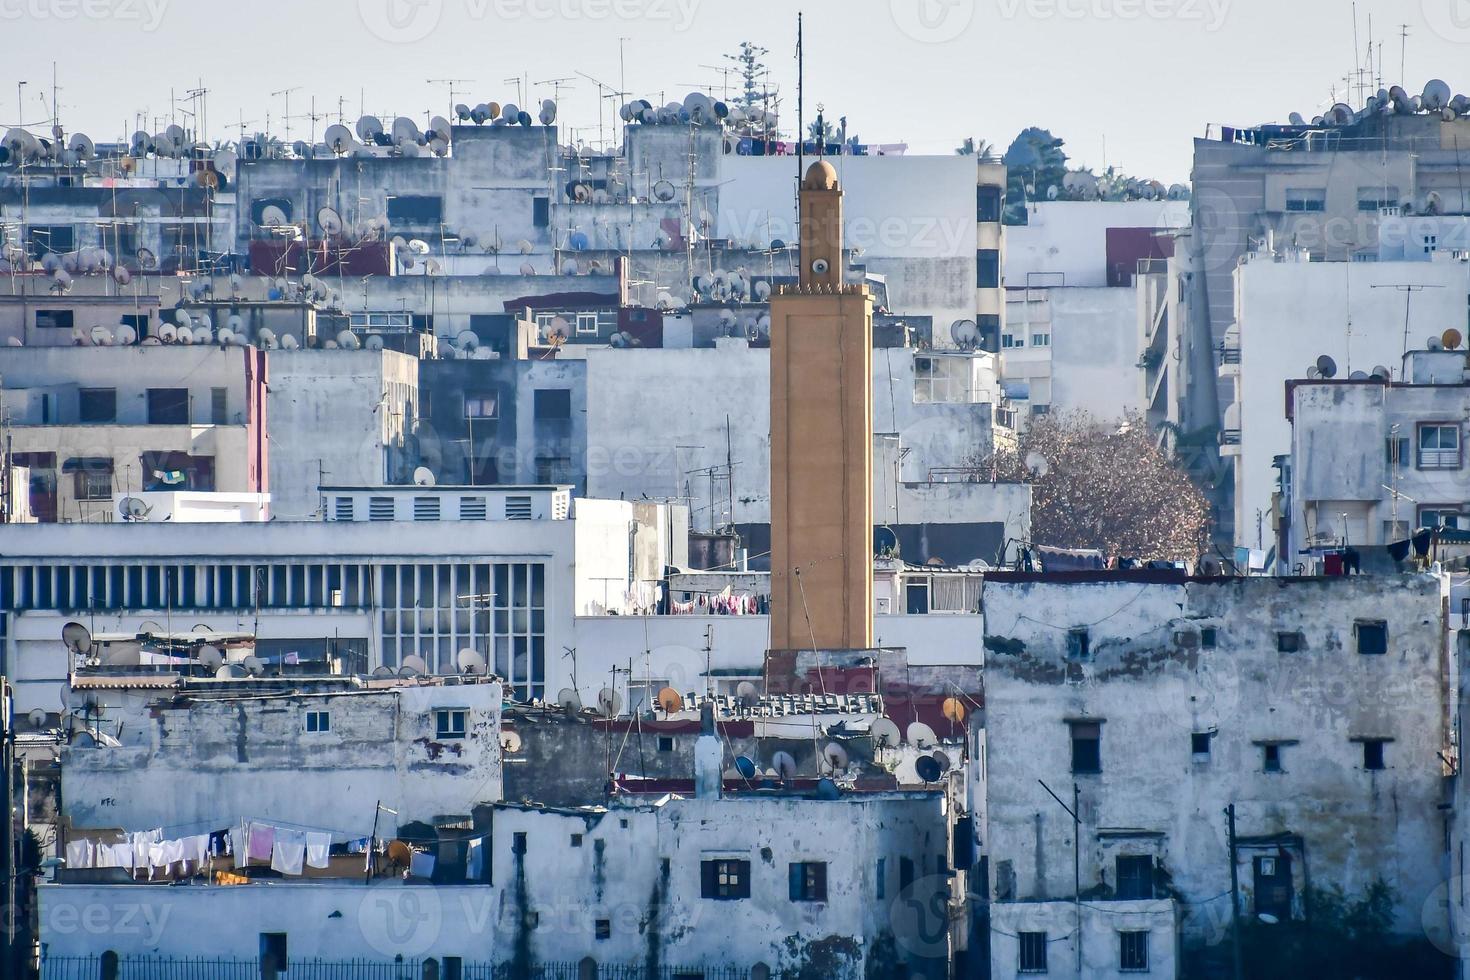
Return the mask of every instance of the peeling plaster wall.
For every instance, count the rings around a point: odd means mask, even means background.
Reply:
[[[822,980],[894,975],[898,958],[906,959],[914,977],[948,976],[948,941],[942,921],[933,937],[907,917],[913,902],[941,910],[948,881],[938,864],[948,847],[943,795],[937,792],[826,801],[785,797],[728,800],[669,799],[661,804],[587,811],[539,811],[498,805],[492,816],[491,883],[478,886],[417,886],[385,881],[366,889],[361,882],[254,885],[221,888],[67,885],[41,887],[42,938],[52,956],[79,955],[110,948],[124,954],[256,956],[259,932],[286,931],[292,958],[407,958],[448,955],[497,963],[575,962],[589,955],[602,964],[754,966]],[[751,898],[725,901],[701,898],[700,862],[717,856],[751,861]],[[793,903],[788,895],[788,864],[793,861],[827,861],[827,902]],[[899,890],[900,862],[905,856],[914,862],[914,884]],[[91,923],[109,919],[105,939],[79,924],[84,909]],[[608,939],[596,939],[597,922],[607,919]],[[881,858],[885,881],[880,894],[876,876]],[[516,834],[526,834],[523,853],[517,853]]]
[[[74,828],[179,828],[182,834],[222,828],[245,818],[329,828],[351,838],[372,833],[374,801],[398,812],[398,824],[450,814],[469,815],[474,805],[501,799],[500,683],[470,685],[407,687],[369,693],[299,694],[213,700],[153,697],[154,692],[93,692],[107,704],[102,717],[121,724],[121,747],[74,744],[63,749],[62,790],[67,813]],[[467,708],[467,733],[463,739],[437,739],[434,708]],[[306,711],[329,711],[330,732],[307,733],[304,719]]]
[[[1108,895],[1115,882],[1114,859],[1118,854],[1152,854],[1188,906],[1182,924],[1187,943],[1218,941],[1229,920],[1229,869],[1223,808],[1234,801],[1240,839],[1300,834],[1306,857],[1294,867],[1297,905],[1306,886],[1339,886],[1356,898],[1380,875],[1398,893],[1395,926],[1407,934],[1421,931],[1421,915],[1445,858],[1440,753],[1447,751],[1445,658],[1439,580],[1430,576],[1321,579],[1232,579],[1156,584],[1133,581],[1060,582],[986,580],[987,840],[995,899],[1021,902],[1072,896],[1073,822],[1037,782],[1041,778],[1066,800],[1075,781],[1080,788],[1082,891]],[[1101,724],[1101,774],[1072,775],[1069,719],[1095,720]],[[1360,617],[1387,621],[1388,654],[1357,654],[1353,622]],[[1361,738],[1387,738],[1384,770],[1365,771]],[[1068,657],[1068,629],[1088,628],[1091,653],[1084,661]],[[1263,741],[1281,741],[1282,773],[1263,772]],[[1250,847],[1240,852],[1241,886],[1249,904],[1253,882]],[[1277,631],[1301,631],[1301,652],[1277,652]],[[1191,754],[1193,732],[1214,732],[1207,758]],[[1201,629],[1216,629],[1216,648],[1201,648]]]

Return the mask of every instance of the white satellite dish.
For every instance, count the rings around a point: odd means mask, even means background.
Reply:
[[[932,728],[923,722],[915,721],[908,726],[906,740],[911,744],[919,748],[927,748],[937,744],[937,738]]]
[[[49,715],[44,709],[36,708],[29,712],[27,717],[33,728],[39,729],[44,727],[49,719]]]
[[[344,228],[344,223],[339,213],[333,208],[328,206],[319,209],[317,215],[317,223],[323,234],[329,237],[336,237],[342,235]]]
[[[211,644],[204,644],[200,648],[196,657],[202,666],[211,670],[217,670],[224,662],[223,654],[218,648]]]
[[[263,676],[266,668],[266,662],[253,654],[244,658],[242,665],[249,674],[253,676]]]
[[[876,746],[887,747],[897,746],[901,740],[900,732],[897,725],[891,720],[885,717],[876,718],[870,728],[870,735]]]
[[[413,477],[414,484],[418,486],[431,487],[436,484],[436,477],[432,470],[426,466],[419,466],[414,470]]]
[[[90,652],[93,643],[91,633],[82,623],[70,622],[63,626],[62,633],[62,641],[67,650],[75,654],[82,655]]]
[[[582,710],[582,703],[580,697],[574,688],[563,688],[558,692],[557,699],[557,704],[570,713],[574,713]]]
[[[458,653],[456,659],[457,665],[462,673],[481,675],[487,672],[487,664],[484,656],[471,648],[463,648]]]
[[[615,717],[621,711],[622,698],[615,690],[609,687],[604,687],[598,693],[598,704],[601,711],[606,717]]]
[[[829,774],[843,771],[849,766],[849,755],[845,748],[836,742],[831,742],[824,747],[822,755],[822,763],[823,771]]]
[[[513,754],[519,752],[522,746],[522,740],[520,734],[510,729],[503,729],[500,734],[500,744],[502,751],[508,754]]]
[[[264,227],[273,228],[288,225],[288,219],[283,209],[276,205],[268,205],[262,208],[259,224]]]
[[[125,496],[119,500],[117,509],[121,518],[126,521],[138,521],[145,520],[153,508],[141,498],[130,496]]]
[[[372,143],[376,137],[382,134],[384,130],[383,124],[378,117],[371,115],[364,115],[357,120],[355,127],[358,138],[364,143]]]
[[[416,654],[409,654],[404,657],[401,666],[415,670],[421,674],[429,674],[429,667],[427,661],[423,656]]]
[[[775,771],[778,777],[783,780],[792,780],[797,774],[797,766],[795,758],[788,752],[782,750],[775,752],[771,758],[771,766]]]

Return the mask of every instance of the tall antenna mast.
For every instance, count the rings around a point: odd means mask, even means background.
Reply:
[[[1407,78],[1405,74],[1405,66],[1406,44],[1410,25],[1406,23],[1400,23],[1401,49],[1401,55],[1399,84],[1407,87]]]
[[[804,170],[804,111],[803,107],[804,89],[804,65],[802,12],[798,12],[797,60],[798,64],[798,130],[797,134],[798,158],[798,165],[797,178],[799,183],[803,176]]]

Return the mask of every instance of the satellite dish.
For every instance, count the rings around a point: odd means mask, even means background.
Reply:
[[[332,207],[321,207],[317,214],[317,223],[323,234],[329,237],[337,237],[343,233],[345,226],[340,214]]]
[[[255,655],[251,655],[244,658],[242,665],[249,674],[253,676],[263,676],[265,672],[266,666],[265,661]]]
[[[138,521],[145,520],[153,508],[141,498],[130,496],[125,496],[118,501],[118,515],[126,521]]]
[[[1438,351],[1443,349],[1443,345],[1442,341],[1439,337],[1431,336],[1426,341],[1426,349],[1432,351]]]
[[[412,848],[402,840],[393,840],[387,845],[386,854],[391,864],[397,867],[408,867],[411,862],[413,853]]]
[[[1463,337],[1460,331],[1454,328],[1448,328],[1441,336],[1441,342],[1445,350],[1456,350],[1462,343]]]
[[[676,190],[673,183],[666,179],[661,179],[654,183],[652,189],[652,194],[655,199],[661,202],[668,202],[673,200],[676,194]]]
[[[605,717],[615,717],[621,710],[621,697],[613,688],[605,687],[598,692],[598,705]]]
[[[158,265],[158,261],[156,255],[149,249],[145,247],[141,247],[136,250],[135,257],[139,268],[146,271],[156,269]]]
[[[684,704],[682,696],[677,691],[670,687],[664,687],[657,693],[657,702],[660,708],[668,715],[682,710]]]
[[[227,664],[216,669],[214,676],[218,679],[238,679],[243,678],[249,675],[247,669],[239,664]]]
[[[201,665],[212,670],[217,670],[224,662],[223,654],[218,648],[210,644],[205,644],[198,650],[197,659]]]
[[[885,717],[876,718],[870,728],[870,735],[876,746],[897,746],[901,740],[900,732],[896,724],[891,720]]]
[[[414,484],[418,486],[431,487],[436,484],[436,479],[434,473],[427,466],[419,466],[414,470],[413,477]]]
[[[580,697],[574,689],[570,688],[563,688],[558,692],[557,699],[557,704],[570,713],[574,713],[582,710],[582,703]]]
[[[775,753],[771,758],[771,765],[782,780],[790,780],[796,777],[797,771],[796,759],[788,752],[782,750]]]
[[[1329,379],[1333,378],[1337,372],[1337,367],[1335,361],[1329,355],[1323,354],[1316,360],[1315,365],[1322,378]]]
[[[41,728],[45,726],[49,717],[47,712],[43,709],[38,708],[30,710],[27,717],[33,728]]]
[[[1370,373],[1370,377],[1384,381],[1390,381],[1392,376],[1389,368],[1382,365],[1376,365]]]
[[[963,319],[953,322],[950,331],[952,340],[957,347],[966,350],[972,350],[980,345],[981,335],[978,327],[974,320]]]
[[[518,753],[522,746],[522,740],[520,735],[516,732],[512,730],[503,730],[500,734],[500,744],[503,752],[510,754]]]
[[[411,669],[420,674],[426,674],[430,673],[428,664],[426,660],[423,656],[416,654],[410,654],[402,658],[402,667]]]
[[[1306,371],[1306,377],[1310,380],[1318,380],[1322,377],[1320,371],[1314,366],[1310,366]]]
[[[368,337],[365,346],[367,350],[376,352],[384,350],[384,339],[379,335],[373,335]]]
[[[908,742],[918,748],[927,748],[936,744],[938,740],[932,728],[923,722],[915,721],[908,726],[906,736]]]
[[[758,772],[758,768],[755,762],[747,756],[737,756],[734,761],[736,771],[743,778],[747,780],[755,778]]]
[[[483,675],[487,670],[487,664],[484,656],[471,648],[464,648],[459,651],[456,658],[457,666],[462,673],[468,674]]]
[[[68,622],[63,626],[61,635],[63,644],[72,653],[81,655],[89,653],[93,643],[90,631],[82,624],[75,622]]]
[[[846,769],[849,764],[849,755],[846,749],[835,741],[827,744],[823,750],[822,759],[825,771],[832,772],[839,772]]]
[[[759,700],[759,691],[756,685],[752,682],[747,680],[738,683],[736,689],[736,695],[744,707],[750,707]]]
[[[1051,467],[1049,461],[1039,452],[1033,450],[1027,454],[1024,462],[1027,470],[1032,475],[1039,478],[1048,475]]]
[[[942,704],[942,711],[945,718],[953,723],[957,724],[962,722],[965,716],[966,712],[965,706],[960,700],[953,697],[947,697]]]
[[[937,759],[930,755],[921,755],[915,761],[915,770],[920,779],[926,783],[938,781],[943,773],[943,769]]]
[[[288,224],[288,219],[283,209],[276,205],[268,205],[261,209],[259,225],[270,228],[283,226]]]
[[[358,138],[364,143],[371,143],[384,132],[383,124],[378,117],[371,115],[363,115],[356,121],[355,128]]]

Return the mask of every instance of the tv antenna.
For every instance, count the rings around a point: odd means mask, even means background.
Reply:
[[[584,72],[577,71],[576,74],[588,80],[597,86],[599,95],[598,110],[598,142],[600,147],[605,147],[603,111],[606,100],[611,99],[619,100],[625,97],[628,93],[615,90],[610,86]]]
[[[291,92],[300,91],[300,86],[295,86],[280,90],[270,93],[272,97],[282,96],[284,100],[284,107],[283,118],[286,127],[284,140],[290,142],[290,121],[291,117],[289,109],[289,101]]]
[[[448,117],[453,118],[455,114],[454,109],[456,94],[463,94],[469,90],[456,87],[462,85],[469,85],[474,83],[475,79],[457,78],[442,78],[440,79],[427,79],[427,83],[433,85],[447,85],[448,108],[449,106]]]

